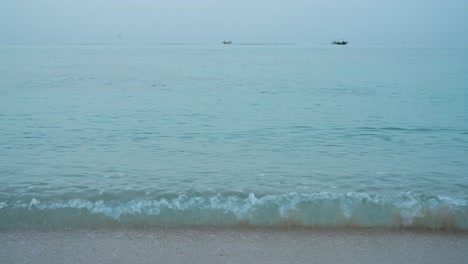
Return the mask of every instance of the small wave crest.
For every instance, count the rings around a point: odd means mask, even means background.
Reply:
[[[113,226],[202,226],[206,225],[225,226],[247,225],[268,227],[283,226],[318,227],[343,227],[424,228],[450,230],[468,230],[468,201],[453,198],[405,193],[395,196],[383,196],[358,193],[337,194],[337,193],[290,194],[257,196],[252,193],[243,195],[211,194],[188,195],[183,194],[169,198],[151,198],[139,197],[123,201],[115,199],[106,200],[92,199],[32,199],[28,201],[0,202],[0,228],[27,227],[90,227]]]

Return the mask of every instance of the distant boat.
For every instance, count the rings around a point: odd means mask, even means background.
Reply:
[[[230,41],[223,41],[223,44],[232,44],[232,42]]]
[[[337,45],[345,45],[349,42],[343,40],[341,41],[332,41],[332,44]]]

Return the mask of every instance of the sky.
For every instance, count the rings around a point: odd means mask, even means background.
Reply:
[[[224,40],[230,40],[236,43],[328,43],[332,40],[346,39],[352,43],[367,44],[383,43],[392,44],[417,43],[446,44],[468,43],[468,0],[219,0],[28,0],[0,0],[0,44],[18,43],[23,44],[148,44],[175,43],[200,44],[218,43]]]

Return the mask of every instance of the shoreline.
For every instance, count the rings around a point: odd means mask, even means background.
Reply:
[[[311,229],[295,228],[276,229],[272,228],[237,227],[229,228],[204,227],[190,228],[89,229],[63,229],[59,230],[21,229],[0,230],[0,257],[3,263],[341,263],[465,263],[468,259],[468,233],[427,230],[352,228],[315,228]]]

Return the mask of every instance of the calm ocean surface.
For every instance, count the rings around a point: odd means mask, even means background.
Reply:
[[[468,230],[468,48],[369,48],[295,45],[257,46],[228,45],[198,46],[13,46],[0,46],[0,228],[21,227],[170,226],[204,225],[315,226],[418,227]]]

